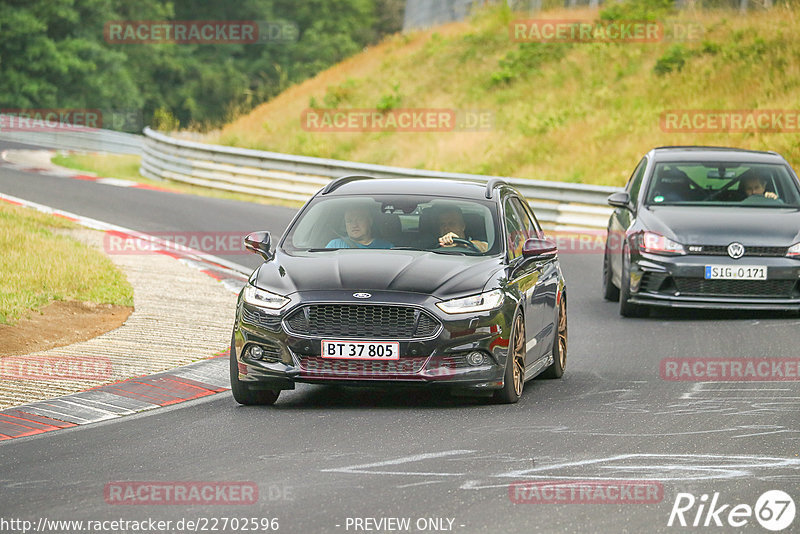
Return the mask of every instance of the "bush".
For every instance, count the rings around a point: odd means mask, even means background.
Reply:
[[[493,73],[490,80],[492,84],[509,83],[518,78],[525,78],[528,74],[538,71],[541,65],[547,62],[561,60],[571,46],[567,43],[521,43],[517,49],[507,53],[505,57],[499,61],[500,70]]]
[[[679,44],[676,44],[671,46],[663,56],[657,60],[654,70],[655,74],[662,76],[673,71],[674,70],[681,71],[689,54],[685,47]]]
[[[382,94],[376,107],[378,111],[383,113],[396,108],[402,103],[402,97],[399,93],[399,84],[395,83],[393,86],[393,94]]]
[[[155,110],[152,121],[153,129],[163,132],[170,132],[177,131],[180,125],[180,120],[167,109],[163,107],[160,107]]]

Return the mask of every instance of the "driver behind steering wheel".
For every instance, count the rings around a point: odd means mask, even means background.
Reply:
[[[469,241],[481,252],[486,252],[489,248],[487,242],[472,239],[466,235],[466,224],[461,209],[457,206],[452,205],[442,208],[438,216],[439,231],[440,237],[438,239],[439,246],[443,247],[466,246],[466,245],[453,242],[453,239],[465,239]]]
[[[779,199],[778,195],[774,192],[766,191],[767,179],[759,174],[752,174],[741,181],[741,189],[748,197],[755,196],[761,196],[772,199],[777,200]]]

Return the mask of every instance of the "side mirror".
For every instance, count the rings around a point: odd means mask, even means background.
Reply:
[[[270,261],[274,258],[274,254],[270,250],[271,238],[269,232],[265,231],[249,233],[244,239],[245,248],[250,251],[261,255],[266,261]]]
[[[542,259],[555,257],[557,253],[557,247],[556,243],[548,239],[543,239],[531,238],[526,241],[523,246],[522,252],[522,256],[531,258],[536,257]]]
[[[608,198],[607,203],[612,206],[616,207],[632,210],[631,200],[629,193],[622,191],[611,194]]]

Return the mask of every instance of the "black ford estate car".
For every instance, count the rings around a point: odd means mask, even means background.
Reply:
[[[245,246],[265,258],[239,296],[230,356],[232,393],[239,404],[274,404],[281,390],[294,388],[295,383],[441,387],[512,404],[519,399],[526,381],[538,375],[559,379],[565,370],[567,350],[567,293],[554,242],[547,240],[528,203],[517,190],[497,178],[487,183],[424,179],[376,179],[365,176],[349,176],[332,181],[300,210],[273,251],[268,232],[256,232],[245,237]]]

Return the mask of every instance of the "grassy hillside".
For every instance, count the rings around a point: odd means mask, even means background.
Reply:
[[[210,142],[298,154],[429,169],[615,185],[622,185],[642,154],[656,145],[706,144],[777,150],[796,166],[800,161],[800,133],[665,133],[660,126],[661,112],[676,109],[800,109],[800,9],[791,6],[743,16],[731,11],[642,12],[641,6],[614,7],[618,19],[668,18],[701,23],[703,38],[685,42],[540,44],[511,42],[508,23],[531,16],[515,14],[501,7],[478,13],[471,21],[391,38],[287,91],[208,137]],[[491,110],[495,118],[491,132],[385,132],[327,133],[303,131],[299,122],[304,109],[311,108],[442,108]],[[597,11],[564,10],[541,13],[537,18],[599,19]]]

